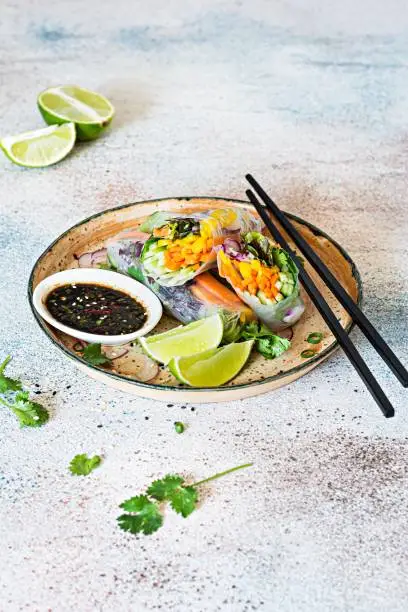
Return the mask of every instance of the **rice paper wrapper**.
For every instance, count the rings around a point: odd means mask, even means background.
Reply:
[[[239,289],[235,289],[237,294],[254,312],[260,320],[272,330],[277,332],[293,325],[299,320],[305,310],[305,306],[300,294],[299,289],[283,300],[273,305],[268,305],[262,304],[258,298],[252,295],[247,292],[243,292]]]
[[[125,239],[118,242],[109,244],[107,252],[109,262],[120,272],[131,276],[151,289],[160,300],[166,312],[181,322],[185,324],[219,313],[223,316],[224,332],[223,342],[232,342],[238,339],[242,326],[247,322],[256,318],[251,309],[238,298],[235,293],[223,285],[209,273],[205,273],[187,282],[183,285],[171,286],[162,286],[151,277],[146,275],[141,259],[143,243]]]
[[[146,219],[139,229],[151,235],[150,239],[145,243],[141,255],[141,259],[146,274],[162,286],[180,286],[207,270],[216,267],[216,248],[228,237],[237,236],[241,233],[260,230],[261,222],[251,212],[234,208],[213,209],[206,212],[182,215],[164,211],[157,212]]]
[[[261,321],[274,331],[279,331],[291,326],[299,320],[305,310],[305,306],[300,294],[300,286],[298,278],[298,269],[293,261],[286,252],[268,238],[260,233],[254,232],[241,237],[235,241],[227,239],[218,250],[217,257],[217,264],[220,275],[225,278],[239,296],[254,312]],[[278,280],[284,279],[280,284],[290,283],[292,289],[290,295],[286,292],[282,295],[273,283],[268,285],[268,291],[275,290],[268,297],[260,287],[258,276],[263,279],[276,275]],[[281,299],[276,301],[272,295],[278,295]],[[251,280],[251,273],[255,273],[255,280]],[[253,282],[253,291],[248,290]]]

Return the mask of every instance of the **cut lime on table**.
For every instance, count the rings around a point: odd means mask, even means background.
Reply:
[[[76,124],[77,135],[79,140],[92,140],[98,137],[103,130],[108,126],[114,115],[114,108],[110,102],[102,95],[92,91],[73,85],[68,85],[50,88],[44,91],[39,95],[37,100],[40,111],[44,119],[49,125],[54,124],[59,124],[67,122],[72,122]]]
[[[175,357],[169,362],[168,366],[173,375],[181,382],[187,385],[195,387],[217,387],[224,384],[236,376],[244,366],[251,352],[254,341],[249,339],[249,341],[238,343],[233,343],[220,348],[211,349],[199,354],[191,355],[187,357]]]
[[[223,324],[221,316],[217,314],[210,317],[196,321],[187,325],[178,327],[163,333],[146,337],[139,338],[140,343],[147,354],[152,358],[161,363],[167,364],[173,357],[190,355],[208,350],[216,348],[221,342],[223,334]]]
[[[63,125],[56,125],[41,129],[3,138],[0,142],[0,146],[11,161],[22,166],[33,168],[45,167],[60,161],[68,155],[74,146],[76,138],[76,133],[74,123],[66,123]]]

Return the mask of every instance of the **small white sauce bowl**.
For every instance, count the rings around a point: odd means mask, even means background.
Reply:
[[[33,304],[39,315],[52,326],[69,335],[89,343],[98,343],[108,345],[118,345],[125,344],[145,335],[157,325],[162,315],[162,306],[160,301],[152,291],[139,282],[132,278],[113,271],[91,268],[81,268],[79,269],[72,269],[56,273],[42,280],[35,289],[33,295]],[[61,323],[53,317],[45,305],[47,295],[56,288],[64,285],[76,283],[95,284],[101,285],[124,292],[134,298],[146,309],[147,317],[145,324],[139,329],[131,333],[120,335],[102,335],[84,332],[67,326]]]

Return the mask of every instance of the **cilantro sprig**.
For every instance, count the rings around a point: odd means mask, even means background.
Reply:
[[[11,356],[9,354],[5,359],[0,366],[0,393],[5,393],[11,391],[18,391],[22,389],[22,384],[20,380],[13,379],[6,376],[4,372],[8,364],[11,360]]]
[[[39,427],[48,421],[49,417],[48,411],[40,404],[29,399],[29,391],[22,391],[22,384],[21,380],[7,377],[4,372],[8,364],[11,360],[11,356],[7,356],[0,366],[0,394],[7,394],[7,399],[0,398],[0,404],[5,406],[14,413],[18,420],[21,427]]]
[[[144,494],[133,497],[123,502],[120,506],[127,513],[120,515],[117,519],[120,528],[127,532],[134,534],[142,533],[146,535],[150,535],[159,529],[163,523],[163,515],[159,505],[168,502],[174,511],[186,518],[195,510],[198,499],[197,487],[238,470],[250,467],[254,463],[247,463],[224,471],[192,484],[186,484],[183,476],[170,474],[152,482]]]
[[[21,428],[22,427],[39,427],[49,420],[49,415],[46,409],[40,404],[29,399],[29,392],[20,391],[15,395],[14,400],[9,402],[0,397],[0,403],[9,408],[17,417]]]
[[[78,454],[70,461],[69,469],[73,475],[80,475],[85,476],[90,474],[94,469],[100,465],[101,461],[101,457],[97,455],[88,458],[87,454]]]

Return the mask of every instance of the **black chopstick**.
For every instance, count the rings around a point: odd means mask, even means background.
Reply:
[[[302,252],[316,271],[317,271],[331,291],[346,310],[370,342],[373,347],[392,371],[403,386],[408,388],[408,372],[404,366],[386,342],[353,300],[334,276],[326,265],[270,197],[249,173],[246,177],[248,181],[287,233],[294,243]]]
[[[386,418],[394,416],[394,409],[384,392],[372,373],[352,342],[349,336],[339,322],[328,304],[310,276],[301,263],[298,257],[290,247],[281,233],[271,220],[264,206],[260,204],[256,197],[251,190],[247,190],[246,194],[275,240],[283,249],[287,251],[294,261],[299,269],[299,277],[305,289],[321,315],[343,349],[352,364],[364,382],[367,388],[377,403]]]

